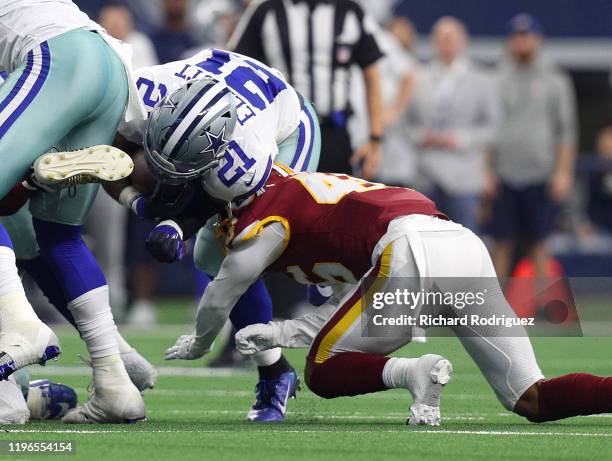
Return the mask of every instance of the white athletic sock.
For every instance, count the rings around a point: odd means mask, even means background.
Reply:
[[[409,389],[408,385],[410,377],[414,370],[418,359],[416,358],[390,358],[385,365],[383,369],[382,378],[384,383],[388,388],[393,389],[400,388]]]
[[[11,323],[32,321],[41,322],[26,297],[24,289],[17,271],[15,253],[9,247],[0,247],[0,330],[10,328]]]
[[[131,352],[133,349],[130,345],[122,336],[117,329],[116,334],[116,338],[120,354],[121,353],[122,354]]]
[[[127,384],[132,385],[131,381],[128,375],[124,365],[119,355],[118,354],[110,356],[100,357],[92,360],[93,376],[94,386],[106,388],[123,386]]]
[[[261,367],[273,365],[275,363],[281,358],[282,353],[281,348],[275,348],[259,352],[253,355],[252,357],[257,366]]]
[[[77,298],[69,303],[68,306],[73,315],[82,338],[85,342],[93,363],[97,359],[114,355],[119,354],[119,349],[117,341],[117,329],[113,318],[109,300],[109,293],[108,286],[103,286],[86,293]]]

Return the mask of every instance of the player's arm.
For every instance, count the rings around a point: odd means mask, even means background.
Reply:
[[[314,311],[299,318],[277,322],[273,321],[266,324],[258,324],[250,325],[237,332],[235,336],[237,349],[244,355],[249,356],[262,351],[278,347],[289,348],[308,348],[316,336],[326,322],[336,309],[335,305],[326,303]]]
[[[262,351],[277,347],[290,348],[308,348],[321,329],[336,310],[342,298],[350,290],[355,288],[351,285],[334,286],[334,294],[329,300],[314,311],[299,318],[265,324],[257,324],[248,326],[237,332],[235,336],[237,349],[244,355],[249,356]]]
[[[211,349],[213,342],[227,320],[231,311],[238,300],[247,290],[282,253],[285,247],[286,230],[282,224],[274,222],[265,227],[256,237],[239,243],[225,258],[218,275],[208,286],[200,302],[196,318],[195,332],[191,335],[180,337],[175,345],[166,351],[165,359],[186,359],[190,360],[200,358]]]
[[[142,151],[142,147],[129,141],[120,134],[117,134],[112,145],[129,154],[135,162],[134,172],[126,178],[113,182],[106,182],[102,184],[105,191],[115,200],[138,214],[137,207],[138,200],[144,197],[147,191],[140,187],[134,182],[133,178],[142,176],[147,174],[144,162],[136,162],[138,154]]]

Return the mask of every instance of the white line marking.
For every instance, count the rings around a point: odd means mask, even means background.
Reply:
[[[388,413],[384,415],[368,415],[360,413],[356,413],[320,415],[314,415],[310,413],[292,411],[290,416],[295,417],[325,420],[405,420],[409,415],[408,411],[405,413]],[[242,410],[166,410],[159,413],[182,415],[241,415],[246,412]],[[483,421],[487,418],[483,416],[471,416],[463,415],[449,416],[443,415],[443,421]]]
[[[418,429],[378,430],[357,430],[343,431],[339,432],[334,430],[284,430],[280,428],[276,431],[263,430],[245,431],[240,432],[268,434],[286,433],[297,434],[330,434],[336,436],[343,434],[362,434],[393,433],[405,435],[406,433],[413,434],[438,434],[488,436],[492,435],[501,436],[534,436],[557,437],[612,437],[612,433],[560,432],[524,431],[470,430]],[[230,433],[234,434],[240,431],[236,429],[230,430],[168,430],[162,429],[142,430],[138,429],[132,430],[75,430],[65,429],[51,430],[29,429],[5,429],[4,433],[28,433],[73,434],[77,435],[82,434],[94,434],[98,435],[107,434],[133,434],[140,433],[163,434],[191,433],[214,434],[223,434]],[[141,425],[147,423],[138,423]]]
[[[180,376],[181,377],[225,377],[244,376],[254,373],[254,370],[245,369],[243,370],[238,370],[231,368],[210,368],[202,367],[198,368],[184,367],[169,367],[163,366],[161,367],[156,367],[159,376],[168,377]],[[32,374],[48,376],[85,376],[87,377],[91,375],[91,368],[83,366],[48,366],[43,368],[41,367],[36,369]]]

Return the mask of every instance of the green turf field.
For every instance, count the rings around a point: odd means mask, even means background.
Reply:
[[[203,367],[203,361],[163,363],[162,357],[165,347],[173,343],[177,335],[189,331],[185,325],[166,325],[157,331],[127,332],[126,338],[149,359],[162,368],[156,389],[147,392],[148,421],[132,426],[68,426],[57,423],[33,423],[19,427],[6,427],[0,440],[74,440],[77,454],[67,459],[151,461],[158,460],[271,460],[356,459],[381,460],[408,459],[491,460],[605,460],[612,459],[612,415],[576,418],[558,423],[535,425],[507,412],[499,403],[455,338],[430,338],[429,343],[411,345],[397,354],[417,356],[430,351],[443,354],[452,361],[456,371],[442,398],[443,425],[438,428],[417,428],[404,425],[410,400],[408,392],[391,391],[363,397],[328,400],[320,399],[303,387],[297,400],[290,402],[286,424],[271,427],[244,423],[245,413],[252,401],[256,374],[251,370],[234,373],[211,373]],[[573,371],[581,371],[609,375],[612,371],[612,337],[604,338],[544,338],[533,341],[544,374],[551,376]],[[34,370],[36,377],[48,377],[76,387],[81,402],[86,400],[88,378],[77,355],[86,351],[71,329],[57,328],[63,342],[64,353],[60,361]],[[302,369],[304,352],[292,350],[288,355],[297,368]],[[44,455],[20,456],[11,455],[0,459],[46,459]],[[181,322],[188,314],[184,311],[179,315]]]

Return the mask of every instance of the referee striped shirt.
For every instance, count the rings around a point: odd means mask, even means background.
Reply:
[[[377,26],[373,19],[367,16],[359,4],[352,0],[254,0],[243,16],[229,44],[231,50],[257,59],[283,72],[291,84],[304,96],[314,102],[318,114],[322,117],[328,117],[335,113],[349,114],[350,68],[355,64],[365,69],[383,56],[375,37]]]

